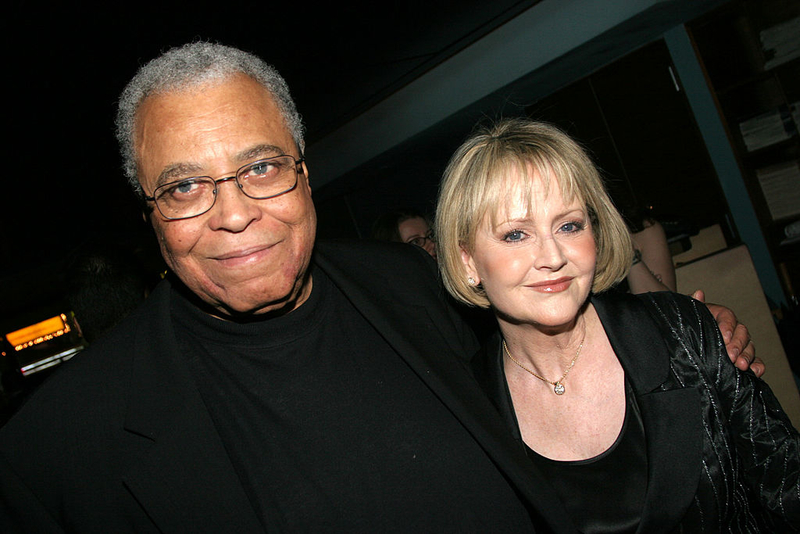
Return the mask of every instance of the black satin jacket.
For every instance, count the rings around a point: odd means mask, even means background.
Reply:
[[[648,487],[638,532],[791,532],[800,530],[800,437],[767,385],[750,372],[740,372],[730,363],[717,324],[705,306],[688,297],[664,292],[636,296],[614,292],[591,297],[607,335],[633,388],[641,410],[646,436],[648,467]],[[477,353],[472,363],[474,373],[521,443],[520,435],[504,376],[500,336],[496,337]],[[548,485],[543,478],[536,483]]]

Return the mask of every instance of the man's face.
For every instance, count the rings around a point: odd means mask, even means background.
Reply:
[[[210,211],[194,218],[179,220],[166,220],[154,209],[151,218],[165,261],[186,286],[223,316],[245,313],[288,312],[303,303],[311,292],[311,281],[306,276],[315,237],[316,221],[306,166],[298,177],[297,188],[285,194],[271,199],[256,200],[246,197],[232,180],[218,184],[216,203]],[[299,158],[298,149],[269,93],[247,76],[238,76],[220,83],[214,83],[192,90],[152,96],[146,99],[137,114],[135,143],[141,184],[148,197],[160,184],[194,176],[224,177],[233,175],[241,166],[259,159],[285,154]]]

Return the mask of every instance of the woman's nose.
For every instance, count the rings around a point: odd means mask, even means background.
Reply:
[[[553,235],[540,240],[540,241],[534,252],[536,256],[534,263],[535,267],[539,269],[543,269],[558,270],[566,264],[566,259],[561,245]]]

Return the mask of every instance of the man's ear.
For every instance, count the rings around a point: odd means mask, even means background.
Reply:
[[[141,209],[142,217],[144,222],[149,225],[152,226],[151,218],[155,210],[155,208],[143,201]]]
[[[305,160],[301,163],[302,170],[303,169],[302,173],[305,178],[306,184],[308,188],[309,192],[310,195],[312,191],[312,189],[310,183],[309,172],[308,167]]]

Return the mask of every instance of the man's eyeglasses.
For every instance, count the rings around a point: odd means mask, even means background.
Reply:
[[[288,154],[264,159],[245,165],[236,171],[235,175],[216,179],[206,176],[187,178],[165,184],[156,188],[151,197],[145,196],[145,200],[154,202],[161,215],[170,220],[186,219],[204,214],[214,206],[216,200],[218,183],[234,180],[239,189],[248,197],[254,199],[267,199],[276,197],[291,191],[296,187],[298,174],[303,172],[301,165],[304,159],[296,159]]]
[[[427,241],[434,243],[434,237],[432,230],[428,232],[423,236],[418,236],[411,239],[407,241],[407,243],[415,245],[419,247],[424,247]]]

